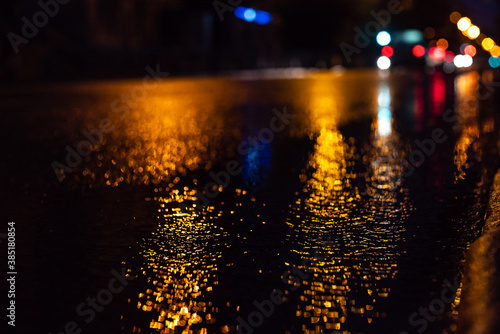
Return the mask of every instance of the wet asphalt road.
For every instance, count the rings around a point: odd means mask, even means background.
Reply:
[[[3,143],[1,221],[16,221],[18,273],[16,287],[18,333],[60,333],[67,327],[85,333],[220,333],[237,332],[236,324],[242,333],[426,333],[455,332],[460,311],[461,275],[467,248],[481,234],[491,184],[498,165],[498,116],[491,74],[470,72],[454,77],[441,74],[394,73],[389,76],[370,70],[314,74],[294,79],[250,80],[231,78],[165,79],[156,86],[141,89],[142,81],[127,81],[7,88],[0,93]]]

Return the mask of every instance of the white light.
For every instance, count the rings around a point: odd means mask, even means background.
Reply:
[[[379,108],[390,108],[391,100],[390,91],[388,86],[386,85],[382,85],[380,88],[378,95],[378,102]]]
[[[391,114],[390,110],[391,100],[390,91],[388,85],[383,84],[379,87],[378,100],[378,113],[377,117],[378,119],[377,126],[378,134],[381,136],[386,136],[390,134],[392,130],[391,127]]]
[[[378,112],[377,118],[378,120],[377,128],[379,135],[384,136],[390,135],[392,131],[391,126],[391,113],[389,109],[387,108],[380,108]]]
[[[472,65],[473,63],[473,59],[471,56],[467,55],[458,55],[454,58],[453,62],[455,66],[459,68],[468,67]]]
[[[463,67],[464,60],[463,59],[463,55],[456,55],[454,58],[453,62],[456,67],[459,68]]]
[[[391,66],[391,62],[389,58],[384,56],[382,56],[378,58],[377,63],[378,68],[383,70],[387,70]]]
[[[471,66],[473,62],[473,58],[471,56],[467,55],[463,55],[463,67],[467,67]]]
[[[376,39],[377,43],[382,46],[388,45],[391,41],[391,37],[389,33],[385,31],[382,31],[377,34]]]

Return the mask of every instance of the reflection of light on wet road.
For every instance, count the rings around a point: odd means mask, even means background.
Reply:
[[[159,224],[158,229],[143,245],[144,266],[141,271],[146,281],[144,291],[137,296],[137,309],[149,313],[151,319],[149,327],[162,333],[180,330],[188,332],[193,331],[193,326],[202,333],[207,333],[207,326],[215,324],[218,310],[209,297],[213,295],[213,289],[218,283],[217,272],[218,268],[217,261],[222,255],[214,246],[225,232],[213,224],[219,215],[210,207],[198,214],[193,210],[187,213],[181,211],[174,205],[180,201],[189,200],[191,191],[185,188],[183,193],[173,190],[168,197],[159,196],[154,198],[155,203],[159,206],[158,213]],[[141,332],[147,329],[138,324],[134,328],[134,332]]]
[[[259,142],[256,141],[248,144],[247,151],[243,161],[242,171],[242,175],[246,185],[252,188],[261,183],[263,178],[262,175],[266,175],[264,173],[270,169],[271,161],[271,156],[270,147],[269,143]]]
[[[320,74],[299,80],[251,82],[226,84],[219,80],[167,82],[140,103],[106,138],[99,150],[88,157],[67,181],[118,194],[134,191],[147,200],[144,205],[156,209],[154,232],[141,242],[142,252],[130,269],[137,274],[136,291],[127,295],[134,310],[124,314],[124,324],[131,330],[143,333],[220,332],[235,331],[237,316],[245,318],[254,311],[253,300],[267,298],[273,289],[287,288],[286,303],[276,307],[273,317],[265,320],[255,333],[267,326],[294,333],[367,332],[387,327],[388,319],[406,296],[415,303],[414,295],[397,296],[393,289],[399,286],[405,292],[413,288],[405,275],[424,272],[427,264],[413,267],[407,252],[427,254],[427,248],[442,241],[438,235],[450,233],[449,226],[424,211],[418,218],[432,218],[431,223],[411,221],[408,217],[418,194],[410,201],[407,189],[403,188],[401,174],[408,151],[402,147],[409,138],[400,133],[401,115],[411,113],[412,104],[401,100],[402,88],[388,76],[385,80],[370,72],[355,71],[339,75]],[[455,155],[444,154],[443,159],[465,172],[477,145],[477,107],[474,103],[474,77],[457,78],[457,113],[462,131],[455,147]],[[238,144],[268,126],[272,108],[287,103],[296,118],[268,144],[250,145],[246,154],[238,154]],[[194,208],[196,189],[204,189],[210,171],[218,173],[230,159],[236,159],[243,170],[202,208]],[[423,89],[416,92],[416,122],[424,128],[428,125]],[[113,117],[108,103],[99,103],[96,114],[80,115],[90,127],[104,117]],[[309,276],[294,285],[282,285],[280,274],[295,267]],[[99,94],[119,96],[123,86],[99,89]],[[418,207],[421,213],[434,204],[434,198]],[[425,239],[424,246],[415,243],[414,237]],[[422,169],[419,175],[439,177]],[[450,248],[459,247],[453,240],[448,242]],[[424,189],[427,198],[428,185],[423,181]],[[189,210],[178,210],[183,203]],[[483,185],[473,191],[484,191]],[[464,225],[473,234],[476,230]]]
[[[391,124],[390,97],[389,86],[382,84],[379,91],[378,100],[378,105],[379,107],[377,116],[378,128],[378,134],[381,136],[385,136],[391,134]]]
[[[457,172],[455,176],[456,180],[465,178],[466,170],[469,166],[467,163],[471,148],[477,154],[478,147],[479,129],[477,117],[478,115],[478,102],[476,92],[478,88],[478,83],[479,75],[475,72],[469,72],[456,78],[456,111],[461,127],[461,134],[455,145],[455,152],[454,161],[457,168]]]
[[[103,184],[115,187],[122,183],[129,184],[154,185],[165,181],[170,182],[176,176],[181,176],[195,170],[209,170],[216,159],[234,154],[235,148],[231,145],[226,145],[223,150],[218,147],[223,137],[233,138],[239,134],[237,128],[228,126],[237,117],[226,108],[220,109],[215,106],[224,106],[228,83],[221,80],[210,80],[209,87],[204,90],[200,89],[204,81],[178,79],[166,82],[149,92],[147,98],[137,102],[129,110],[126,118],[121,119],[121,113],[115,113],[108,103],[104,102],[92,107],[93,113],[84,116],[86,121],[79,127],[95,128],[102,118],[109,117],[115,126],[114,130],[105,136],[102,145],[98,148],[94,159],[87,158],[82,164],[81,176],[74,177],[78,181],[82,180],[93,188]],[[129,92],[134,84],[126,82],[121,85],[113,85],[103,84],[80,88],[84,92],[106,96],[123,96],[123,92]],[[234,91],[233,97],[238,100],[238,93]]]
[[[291,294],[300,293],[295,316],[305,319],[302,328],[303,333],[341,332],[360,331],[379,317],[385,317],[385,311],[377,306],[378,300],[388,298],[390,291],[389,282],[397,272],[397,259],[400,253],[395,249],[401,240],[408,204],[400,185],[402,155],[397,136],[392,129],[390,113],[390,92],[388,86],[382,85],[378,94],[379,107],[373,129],[371,146],[364,154],[363,160],[367,167],[367,175],[356,175],[353,170],[356,154],[353,140],[347,139],[337,130],[335,116],[327,114],[326,109],[335,104],[324,98],[325,106],[316,106],[323,113],[317,116],[316,123],[322,125],[317,136],[316,144],[307,168],[300,176],[304,185],[303,194],[299,195],[291,210],[293,215],[288,221],[290,228],[289,239],[294,245],[291,251],[298,259],[289,265],[294,265],[303,272],[311,272],[313,276],[302,280],[300,284],[294,283]],[[360,177],[366,182],[364,193],[354,184]],[[305,260],[311,264],[299,265]],[[341,110],[343,105],[337,105]]]
[[[444,112],[443,108],[445,100],[446,94],[446,87],[444,79],[444,73],[435,71],[437,72],[431,73],[430,89],[431,111],[432,116],[438,116]]]

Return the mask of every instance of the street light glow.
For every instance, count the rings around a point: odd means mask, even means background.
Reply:
[[[390,58],[389,58],[385,56],[382,56],[378,58],[377,63],[378,68],[382,70],[386,70],[390,68],[391,64]]]
[[[471,26],[471,22],[469,18],[465,17],[463,17],[457,22],[457,26],[459,30],[464,31],[465,31]]]
[[[480,29],[477,26],[473,25],[468,28],[467,33],[468,37],[471,37],[469,38],[474,39],[478,37],[480,33]]]
[[[436,43],[436,46],[445,50],[448,48],[449,44],[447,40],[443,38],[439,39]]]
[[[461,68],[468,67],[472,65],[473,61],[472,57],[468,55],[456,55],[453,62],[456,67]]]
[[[389,33],[385,31],[382,31],[377,34],[376,39],[377,43],[381,46],[385,46],[389,44],[391,41],[391,37]]]
[[[492,49],[490,51],[491,56],[496,57],[500,57],[500,46],[496,45],[494,45]]]
[[[488,37],[484,39],[483,40],[481,44],[484,50],[488,51],[492,49],[495,45],[495,42],[490,38]]]

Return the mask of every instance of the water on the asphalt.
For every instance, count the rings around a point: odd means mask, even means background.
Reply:
[[[495,114],[491,73],[470,72],[454,77],[441,74],[397,73],[388,76],[369,70],[313,74],[303,78],[266,80],[206,79],[169,79],[143,90],[141,81],[72,84],[64,86],[34,87],[30,91],[6,90],[0,97],[5,111],[0,115],[6,138],[2,171],[4,175],[2,209],[17,225],[18,278],[17,295],[19,326],[31,332],[54,333],[81,329],[83,333],[233,333],[298,333],[454,333],[460,308],[461,270],[467,248],[481,232],[490,187],[498,160],[498,123]],[[91,153],[84,141],[95,140]],[[67,146],[76,153],[67,160]],[[113,279],[124,270],[127,278]]]

